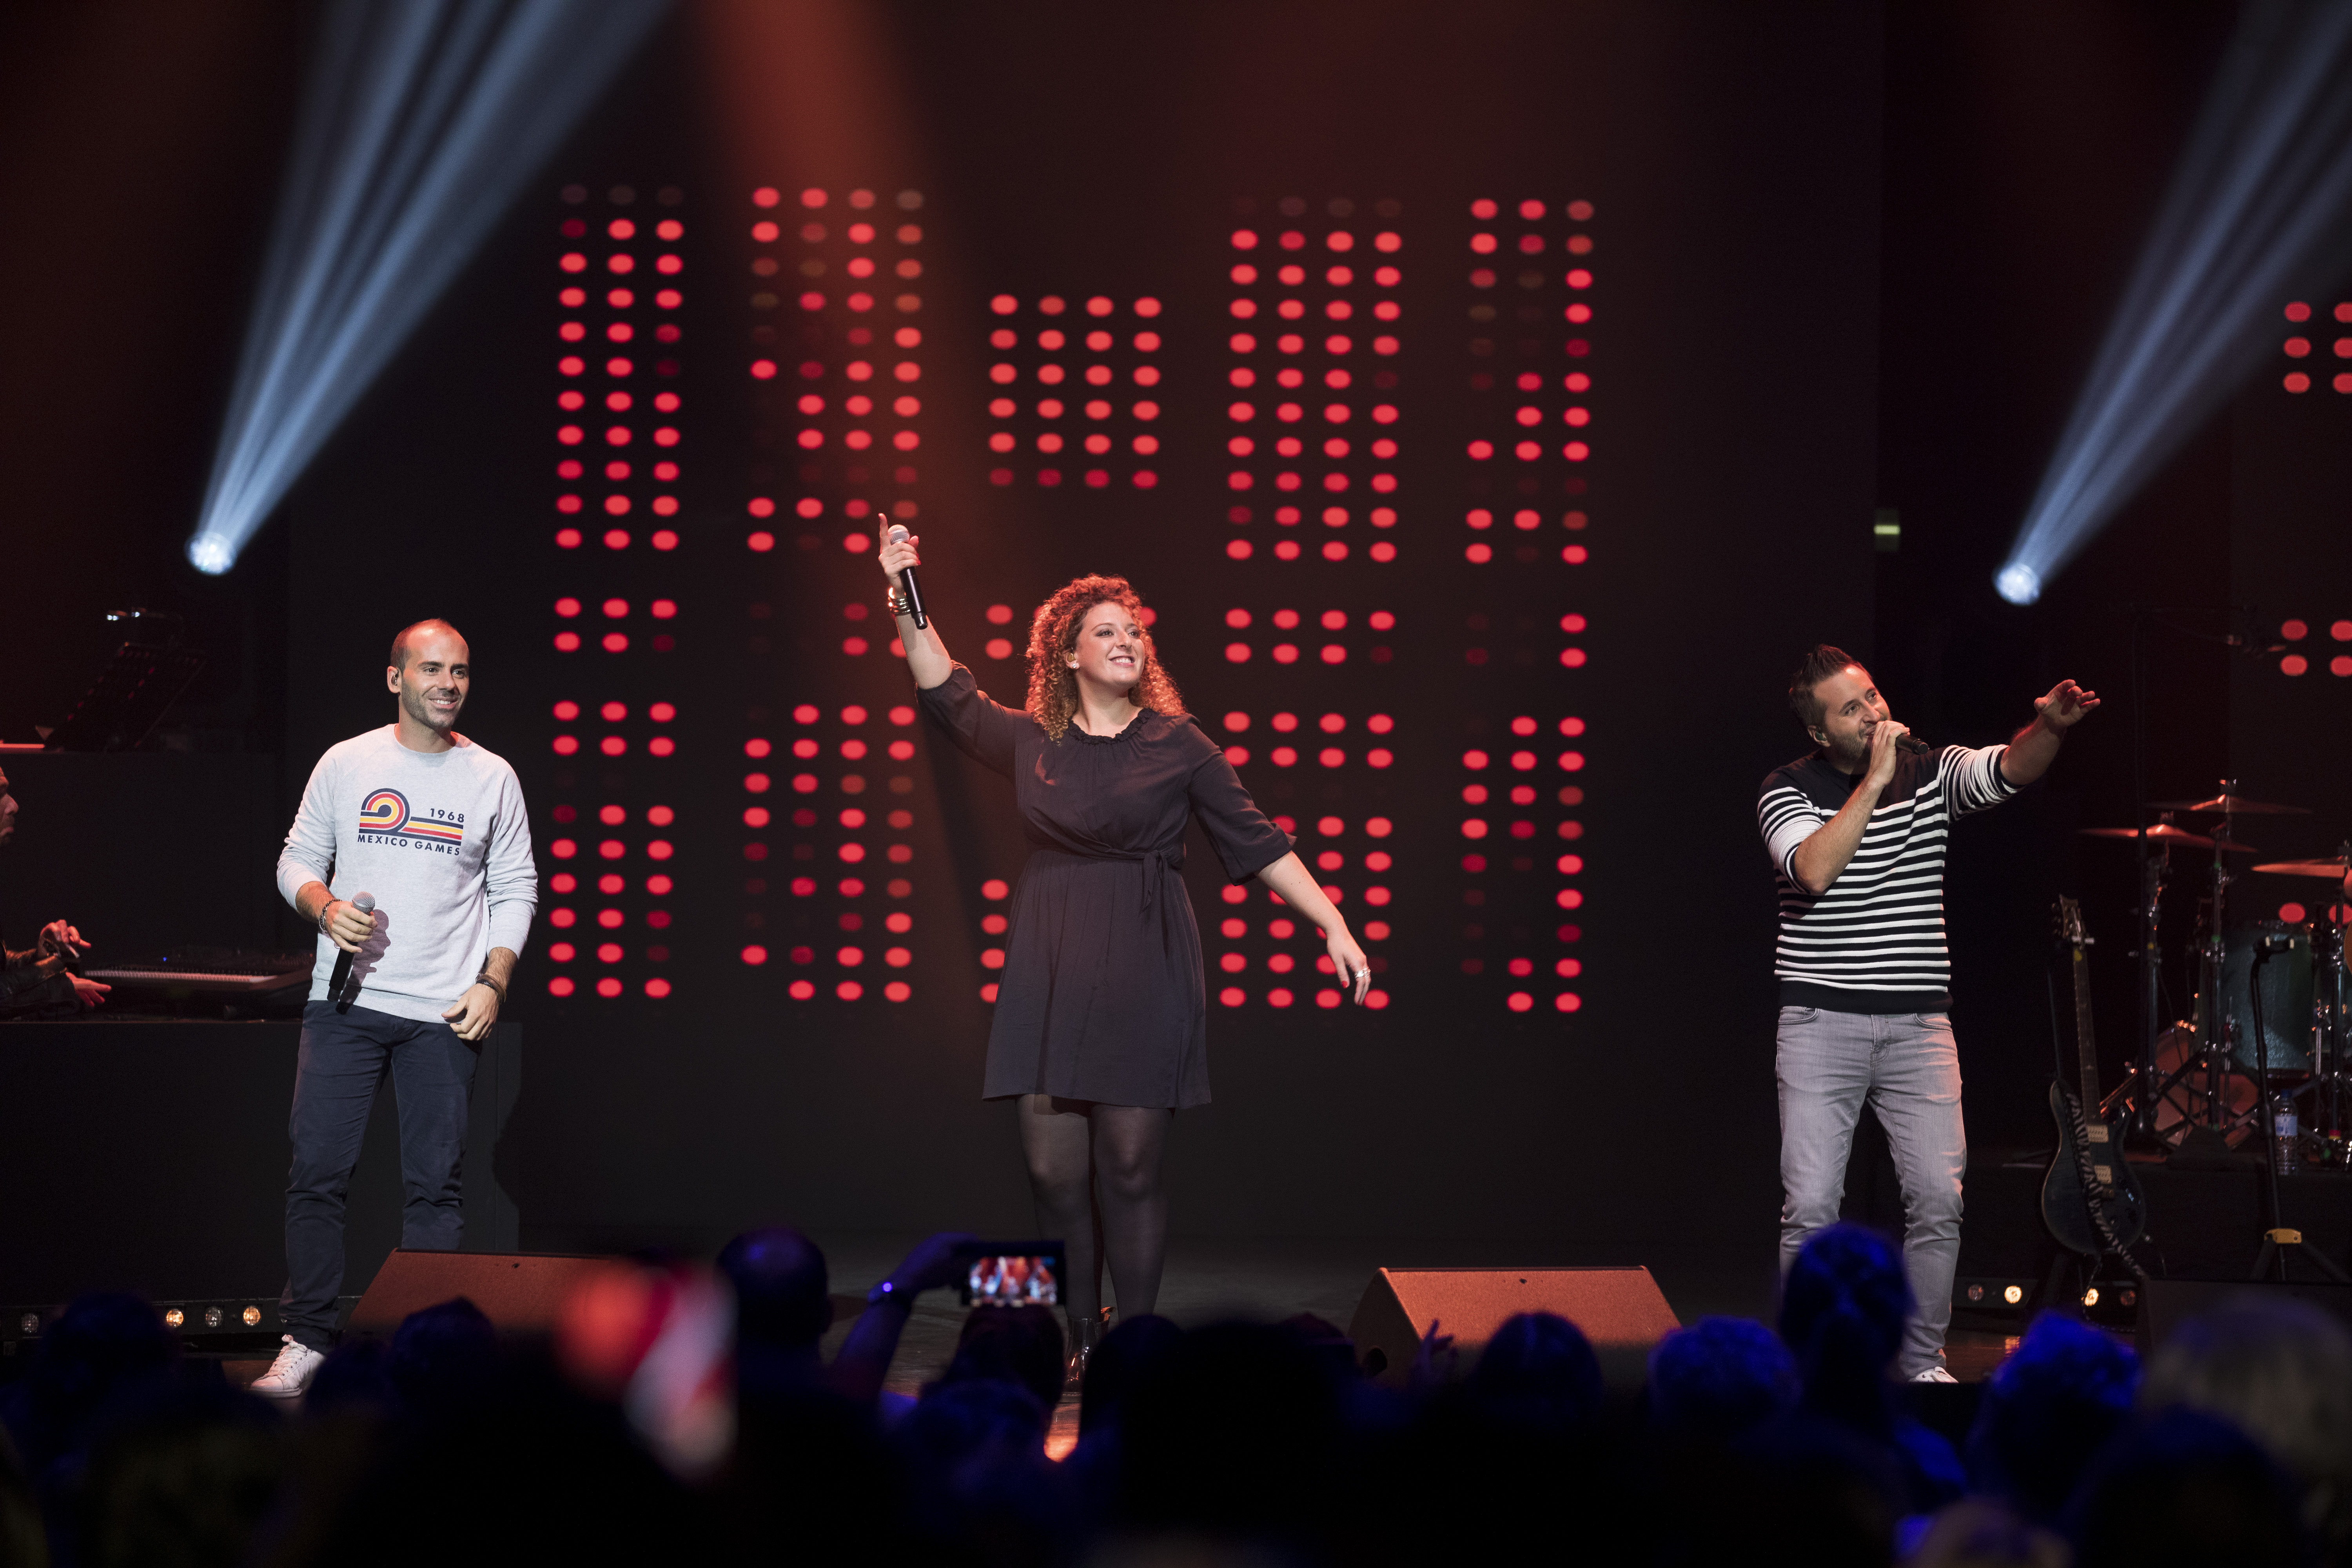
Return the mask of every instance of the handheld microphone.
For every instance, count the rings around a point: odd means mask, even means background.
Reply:
[[[919,630],[928,626],[927,615],[918,584],[914,568],[908,566],[900,573],[900,586],[911,617]],[[904,542],[909,536],[908,530],[902,524],[893,523],[887,531],[887,539],[892,542]]]
[[[330,997],[339,1014],[348,1012],[352,1003],[344,994],[350,978],[354,954],[339,947],[331,982]],[[361,890],[351,901],[354,908],[372,916],[376,907],[372,893]]]
[[[1897,750],[1915,755],[1925,755],[1933,753],[1937,748],[1916,736],[1906,732],[1895,740]]]

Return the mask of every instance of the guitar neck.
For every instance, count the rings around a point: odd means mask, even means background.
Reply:
[[[2083,1108],[2086,1121],[2097,1121],[2100,1102],[2096,1053],[2094,1035],[2086,956],[2080,945],[2075,947],[2071,954]]]

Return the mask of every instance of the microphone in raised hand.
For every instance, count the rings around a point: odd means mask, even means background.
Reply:
[[[352,1002],[345,994],[353,963],[354,952],[338,945],[338,953],[331,978],[330,998],[338,1013],[348,1013]],[[371,892],[362,891],[356,894],[351,901],[354,909],[372,917],[376,906]]]
[[[926,610],[919,588],[915,568],[909,565],[898,574],[901,589],[909,615],[918,629],[927,628],[928,623]],[[887,538],[893,543],[905,542],[909,537],[909,531],[903,524],[894,523],[888,529]]]

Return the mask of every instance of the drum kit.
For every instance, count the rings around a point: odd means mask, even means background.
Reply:
[[[2235,871],[2229,858],[2259,853],[2242,840],[2245,818],[2309,814],[2305,808],[2249,799],[2225,780],[2217,795],[2203,800],[2149,803],[2162,816],[2151,826],[2081,829],[2089,837],[2146,841],[2139,984],[2147,1032],[2130,1071],[2100,1107],[2109,1118],[2128,1114],[2134,1131],[2187,1153],[2201,1147],[2225,1158],[2230,1149],[2263,1152],[2272,1140],[2263,1122],[2263,1079],[2279,1104],[2296,1110],[2299,1165],[2344,1169],[2347,1163],[2347,1113],[2352,1110],[2352,975],[2347,970],[2346,921],[2352,900],[2352,843],[2332,858],[2261,862]],[[2161,895],[2175,874],[2173,856],[2210,851],[2195,936],[2189,948],[2190,1017],[2166,1024],[2162,1006]],[[2325,881],[2308,918],[2294,921],[2242,917],[2232,907],[2247,897],[2240,886],[2247,874]],[[2217,819],[2205,833],[2175,825],[2176,813]]]

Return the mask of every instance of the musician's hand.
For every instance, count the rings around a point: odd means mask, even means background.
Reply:
[[[443,1012],[441,1016],[449,1023],[461,1040],[478,1041],[487,1035],[494,1024],[499,1009],[499,994],[490,986],[478,983],[468,988],[459,1001]]]
[[[2064,679],[2054,686],[2047,696],[2035,701],[2037,719],[2048,728],[2061,731],[2073,726],[2101,704],[2095,692],[2081,688],[2074,679]]]
[[[887,580],[894,585],[899,584],[901,574],[908,568],[920,566],[919,552],[919,537],[910,533],[908,539],[898,542],[891,542],[887,536],[893,524],[889,517],[884,516],[877,521],[877,536],[879,540],[878,560]]]
[[[1882,789],[1890,783],[1901,754],[1897,744],[1898,741],[1910,733],[1906,726],[1890,719],[1880,721],[1874,726],[1870,739],[1865,784],[1872,789]]]
[[[60,919],[47,923],[38,933],[37,951],[44,957],[53,954],[61,954],[70,959],[89,950],[92,944],[81,938],[79,931],[67,921]]]
[[[111,986],[77,975],[70,977],[79,1005],[86,1010],[100,1005]]]
[[[325,930],[330,938],[341,951],[357,954],[375,931],[373,911],[361,910],[349,900],[332,900],[326,908]]]

